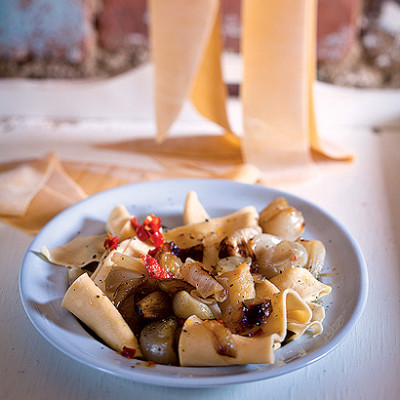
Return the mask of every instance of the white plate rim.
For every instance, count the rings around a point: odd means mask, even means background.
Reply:
[[[63,353],[79,362],[96,369],[110,374],[134,381],[162,386],[199,388],[250,382],[271,378],[286,374],[316,362],[336,348],[352,330],[358,321],[365,307],[368,293],[368,276],[366,262],[358,245],[344,226],[324,210],[308,201],[297,196],[278,190],[259,185],[252,185],[217,179],[183,179],[175,179],[135,183],[114,188],[94,195],[77,203],[65,210],[54,218],[39,232],[30,245],[21,264],[19,279],[20,296],[25,311],[36,330],[50,343]],[[186,187],[215,188],[220,185],[228,189],[234,187],[243,191],[250,190],[276,197],[285,196],[290,203],[299,203],[311,208],[332,222],[336,230],[344,236],[353,250],[357,263],[354,267],[359,277],[359,290],[356,294],[351,315],[329,342],[304,357],[295,359],[282,367],[266,371],[257,367],[253,370],[236,372],[226,375],[212,375],[218,369],[210,368],[210,376],[196,375],[198,369],[187,369],[189,375],[181,376],[177,373],[170,374],[165,372],[179,367],[157,366],[153,369],[136,367],[131,369],[119,364],[114,365],[91,357],[84,354],[72,353],[72,349],[53,336],[46,316],[38,313],[28,296],[29,291],[27,286],[26,275],[34,253],[38,251],[42,236],[50,230],[54,229],[60,221],[84,209],[89,205],[98,202],[103,198],[112,195],[118,198],[119,194],[134,190],[140,191],[150,187],[155,189],[167,186],[174,189]],[[218,367],[229,369],[235,371],[235,367]],[[114,351],[105,348],[105,353]]]

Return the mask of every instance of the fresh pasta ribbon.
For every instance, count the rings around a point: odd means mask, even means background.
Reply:
[[[36,233],[54,216],[66,208],[87,197],[84,191],[66,172],[58,158],[53,153],[39,160],[27,161],[23,163],[16,163],[17,167],[7,166],[0,172],[0,218],[5,222],[31,233]]]
[[[245,159],[248,163],[250,160],[263,170],[274,172],[285,171],[305,167],[310,171],[313,165],[310,153],[309,132],[309,70],[308,31],[311,20],[309,16],[313,11],[314,1],[305,0],[293,1],[277,1],[243,0],[243,31],[242,42],[244,69],[242,92],[244,126],[243,149]]]
[[[206,237],[208,246],[221,240],[225,237],[230,235],[236,230],[252,226],[257,225],[258,214],[256,210],[253,206],[248,206],[222,217],[212,218],[208,220],[171,229],[164,234],[165,240],[172,241],[182,248],[185,248],[197,245],[202,243]],[[213,235],[209,235],[210,231],[215,233]]]
[[[238,353],[233,357],[219,353],[216,346],[213,332],[205,326],[205,322],[194,316],[190,316],[186,321],[183,327],[179,343],[179,357],[181,366],[185,367],[208,366],[236,365],[241,364],[251,364],[274,363],[274,340],[272,336],[264,336],[251,338],[233,334],[232,339]]]
[[[240,143],[238,138],[232,131],[228,118],[226,107],[227,93],[227,89],[223,80],[221,63],[222,45],[220,23],[221,25],[221,11],[219,6],[218,12],[215,17],[214,24],[200,66],[196,75],[190,97],[194,106],[203,116],[214,122],[222,127],[232,143],[239,145]]]
[[[330,159],[341,161],[352,161],[354,158],[354,153],[346,149],[340,147],[333,143],[329,143],[318,135],[316,116],[315,109],[314,92],[313,90],[316,79],[316,71],[317,67],[316,54],[316,45],[317,35],[316,31],[317,9],[317,0],[312,0],[312,9],[308,15],[309,19],[308,26],[308,67],[309,74],[308,78],[309,114],[309,136],[311,149]]]
[[[288,331],[293,331],[292,340],[302,335],[306,330],[311,329],[314,336],[322,332],[322,324],[318,321],[312,321],[312,311],[304,300],[294,290],[288,289],[271,295],[272,313],[268,318],[266,324],[262,326],[262,333],[253,337],[249,337],[233,334],[231,335],[236,351],[235,357],[222,353],[215,341],[217,332],[213,333],[213,328],[207,328],[207,322],[195,316],[190,316],[186,321],[183,327],[179,342],[179,356],[181,366],[208,366],[252,364],[274,363],[275,359],[274,351],[286,337]]]
[[[125,206],[120,205],[114,208],[109,215],[106,224],[106,231],[110,233],[112,236],[116,236],[122,241],[126,239],[135,235],[135,233],[131,223],[131,216]]]
[[[270,281],[280,290],[284,290],[289,288],[294,290],[306,301],[315,301],[329,294],[333,289],[329,286],[324,284],[315,278],[310,272],[310,271],[304,268],[286,268],[279,274],[271,278]]]
[[[321,140],[317,132],[313,88],[316,78],[316,40],[317,0],[302,0],[296,1],[288,0],[267,2],[260,0],[243,0],[243,37],[242,44],[244,71],[242,94],[244,122],[243,153],[246,161],[255,163],[261,170],[278,171],[283,169],[292,170],[299,167],[312,173],[313,165],[310,152],[314,150],[331,159],[349,161],[354,157],[350,152]]]
[[[155,71],[155,82],[157,133],[157,141],[164,141],[170,128],[178,116],[181,109],[193,89],[193,95],[194,102],[206,117],[219,123],[227,124],[226,113],[222,110],[215,110],[209,100],[216,101],[219,107],[224,96],[222,90],[222,79],[215,56],[220,51],[217,43],[210,40],[210,36],[216,40],[218,35],[216,23],[219,7],[219,0],[193,0],[189,1],[173,0],[149,0],[150,18],[150,31],[152,54]],[[194,85],[195,78],[198,72],[200,68],[200,81]],[[212,97],[214,83],[217,83],[216,97]],[[210,74],[213,78],[212,83],[204,76]],[[205,60],[204,54],[208,55]]]
[[[141,351],[136,337],[123,318],[111,301],[95,284],[87,274],[83,274],[74,281],[67,291],[62,302],[62,306],[73,314],[89,327],[113,349],[121,352],[126,348],[134,350],[137,357],[141,357]]]
[[[215,0],[183,2],[179,0],[158,1],[151,0],[151,35],[156,85],[157,137],[159,141],[165,139],[185,100],[189,98],[200,113],[223,128],[226,138],[239,148],[246,163],[254,165],[270,176],[280,174],[289,177],[298,169],[297,177],[313,176],[316,170],[311,153],[315,151],[330,159],[347,161],[352,160],[353,154],[321,139],[318,134],[315,113],[313,87],[316,77],[316,0],[284,0],[280,1],[242,0],[242,50],[244,73],[241,90],[243,110],[243,135],[241,139],[231,132],[226,107],[226,88],[221,71],[220,1]],[[179,17],[179,28],[175,28]]]
[[[105,250],[104,243],[108,236],[104,234],[103,235],[99,235],[79,237],[75,238],[66,244],[50,250],[43,246],[40,253],[50,262],[59,265],[65,265],[71,267],[77,267],[81,268],[94,261],[100,261]]]

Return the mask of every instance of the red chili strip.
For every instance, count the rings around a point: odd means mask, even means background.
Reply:
[[[149,274],[150,278],[159,279],[174,278],[174,275],[168,272],[159,264],[155,258],[147,254],[148,255],[143,255],[141,256],[147,270]]]
[[[115,249],[117,248],[119,244],[119,240],[117,236],[113,237],[109,232],[108,234],[109,238],[104,241],[104,245],[105,249],[110,250],[110,251]]]
[[[164,241],[164,238],[161,232],[161,219],[153,214],[149,214],[145,219],[143,223],[139,224],[136,217],[131,217],[131,224],[136,233],[138,237],[141,241],[145,241],[149,239],[157,247],[162,245]]]
[[[120,354],[125,357],[131,359],[135,358],[136,350],[136,349],[131,348],[124,346]]]

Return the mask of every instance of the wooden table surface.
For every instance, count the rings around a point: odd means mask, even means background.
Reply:
[[[353,150],[358,155],[352,164],[327,164],[319,167],[320,177],[314,180],[300,183],[282,184],[276,187],[310,200],[325,209],[346,227],[358,243],[367,261],[369,277],[369,295],[365,310],[357,325],[340,345],[325,357],[309,366],[286,375],[258,382],[207,389],[182,389],[152,386],[131,382],[93,369],[69,358],[47,342],[33,327],[23,309],[19,295],[18,278],[20,263],[33,237],[0,222],[0,355],[0,399],[18,400],[23,399],[173,399],[177,398],[233,400],[246,399],[399,399],[400,346],[399,342],[400,320],[400,91],[390,91],[345,89],[318,84],[316,88],[318,118],[322,135]],[[95,160],[104,155],[104,150],[86,151],[92,141],[112,134],[122,139],[145,133],[151,135],[153,131],[151,104],[152,97],[145,80],[149,78],[150,68],[144,68],[106,82],[74,83],[8,80],[0,81],[0,162],[40,156],[54,150],[64,160]],[[205,129],[207,125],[188,106],[174,130]],[[128,155],[123,156],[110,152],[107,159],[129,167],[139,161]],[[236,126],[240,126],[239,102],[231,99],[229,106]]]

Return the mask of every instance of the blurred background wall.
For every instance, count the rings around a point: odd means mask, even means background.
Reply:
[[[100,77],[113,75],[132,69],[149,59],[148,34],[148,17],[146,0],[0,0],[0,77],[63,78]],[[318,78],[323,81],[346,86],[369,87],[400,87],[400,0],[319,0],[318,7],[317,36]],[[225,51],[235,53],[240,52],[240,0],[222,0],[223,12],[222,17]]]

